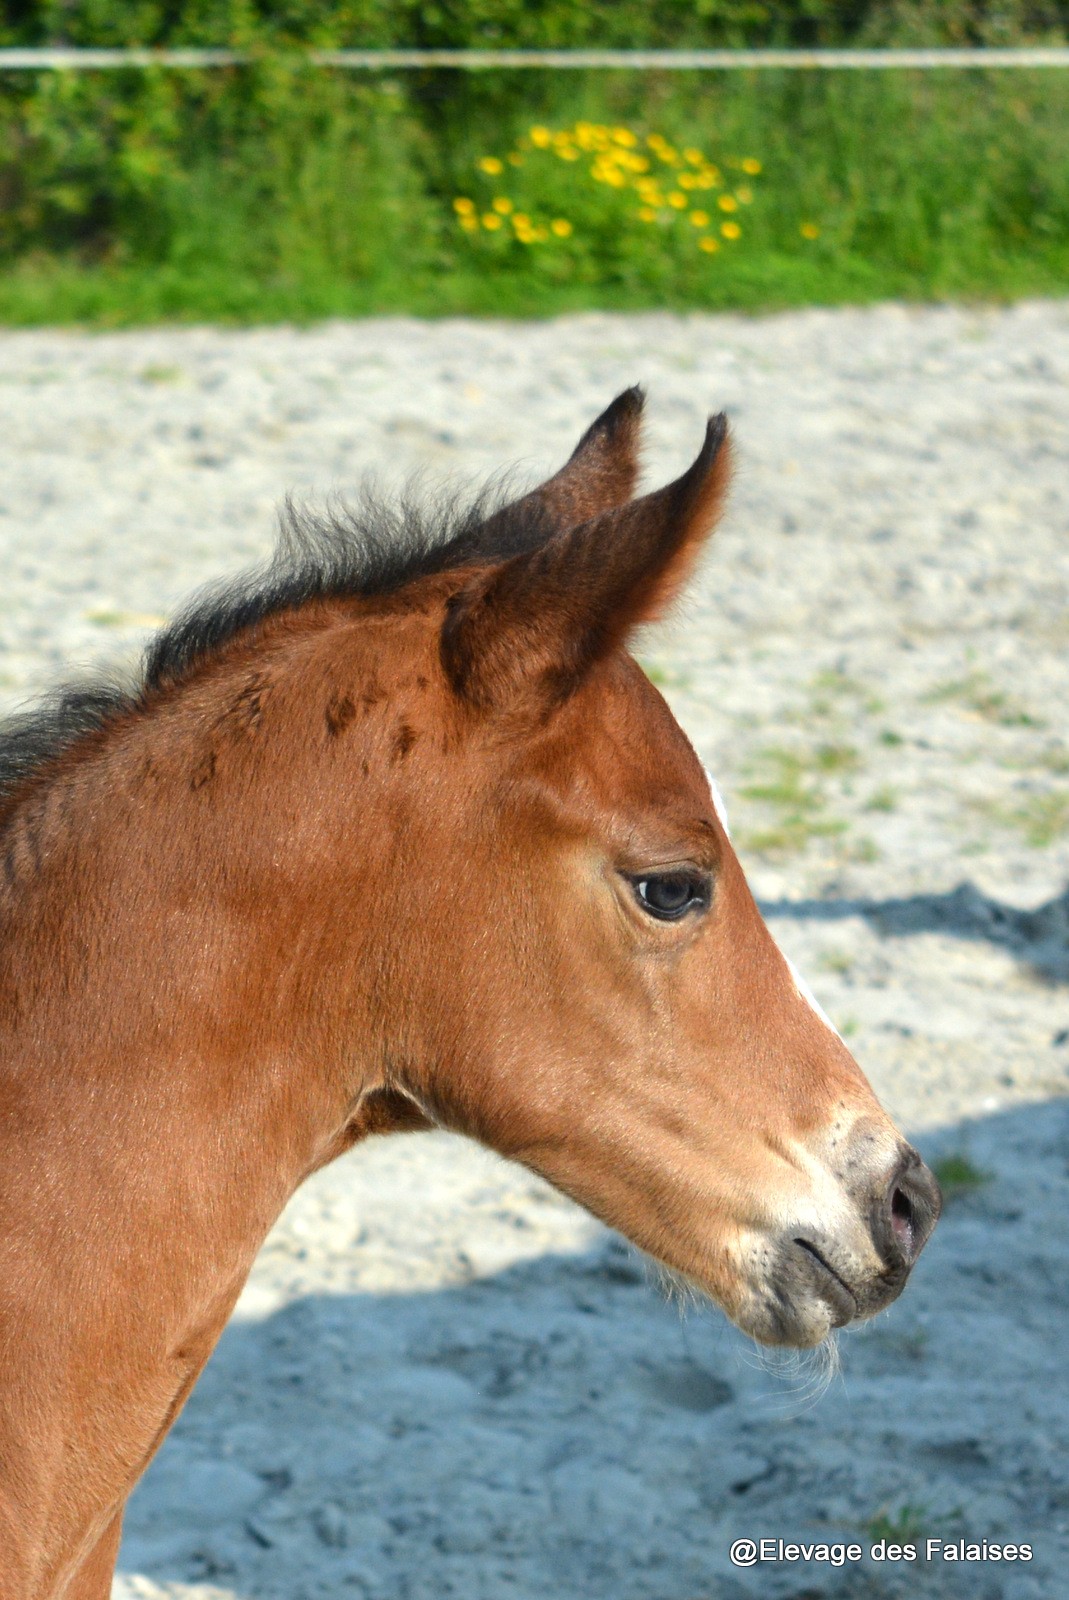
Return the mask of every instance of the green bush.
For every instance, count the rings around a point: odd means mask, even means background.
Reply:
[[[126,320],[163,316],[301,316],[382,310],[539,312],[581,304],[751,306],[896,295],[1041,292],[1064,289],[1069,278],[1069,85],[1062,72],[858,73],[417,72],[384,77],[312,68],[293,51],[297,45],[664,45],[820,41],[1066,37],[1069,3],[971,5],[905,0],[891,6],[823,0],[762,4],[745,0],[618,0],[612,7],[571,0],[440,0],[437,5],[365,0],[81,0],[8,0],[0,43],[229,44],[252,50],[254,61],[232,69],[0,74],[0,317],[16,322],[69,317]],[[723,216],[706,229],[639,217],[641,195],[590,179],[595,152],[529,164],[505,198],[537,228],[563,218],[572,231],[525,244],[512,224],[466,231],[452,203],[469,196],[482,216],[497,195],[478,162],[529,148],[532,127],[574,130],[579,123],[629,129],[640,143],[659,133],[680,150],[695,146],[719,166],[746,156],[762,164],[738,242],[722,236]],[[703,230],[722,248],[697,248]]]
[[[28,251],[77,252],[84,260],[155,263],[219,256],[258,270],[288,270],[311,257],[330,270],[361,278],[373,273],[378,261],[412,245],[407,219],[423,200],[413,157],[421,135],[396,92],[270,56],[253,68],[180,74],[163,71],[42,75],[8,112],[0,179],[0,251],[10,259]]]
[[[190,0],[19,0],[9,0],[0,23],[0,45],[251,45],[396,46],[563,48],[597,45],[623,48],[860,42],[993,44],[1064,39],[1069,31],[1069,0],[657,0],[466,0]]]

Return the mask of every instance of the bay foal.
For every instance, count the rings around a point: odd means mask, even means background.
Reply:
[[[300,529],[266,575],[200,601],[154,644],[137,689],[72,691],[8,729],[0,745],[0,1584],[3,1600],[106,1600],[127,1496],[180,1409],[219,1336],[265,1235],[302,1179],[367,1135],[434,1126],[458,1130],[531,1167],[702,1288],[759,1341],[809,1346],[897,1295],[938,1213],[935,1182],[889,1122],[841,1040],[805,999],[757,913],[697,756],[625,646],[632,628],[661,614],[685,581],[720,506],[728,471],[724,420],[713,419],[695,464],[673,485],[633,500],[641,395],[632,389],[610,405],[557,476],[515,505],[435,530],[411,518]]]

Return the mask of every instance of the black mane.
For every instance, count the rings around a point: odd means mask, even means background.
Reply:
[[[503,560],[541,543],[554,532],[546,513],[533,496],[504,505],[506,482],[500,477],[478,497],[426,504],[410,496],[396,506],[386,506],[368,489],[354,504],[332,503],[322,514],[285,502],[275,551],[269,562],[200,591],[147,645],[140,674],[130,683],[106,678],[59,688],[34,707],[0,722],[0,803],[79,742],[121,716],[145,708],[156,690],[179,683],[241,632],[249,631],[276,614],[320,598],[390,595],[422,577],[487,561]]]

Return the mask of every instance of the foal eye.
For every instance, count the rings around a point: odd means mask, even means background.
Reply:
[[[706,909],[710,900],[710,882],[705,876],[689,872],[676,872],[632,878],[635,892],[641,908],[659,920],[673,921],[681,918],[693,909]]]

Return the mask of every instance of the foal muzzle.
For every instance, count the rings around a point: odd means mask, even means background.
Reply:
[[[767,1343],[807,1346],[818,1342],[830,1331],[867,1318],[885,1308],[901,1293],[911,1270],[937,1222],[942,1200],[936,1178],[913,1148],[905,1146],[889,1175],[885,1172],[868,1193],[853,1195],[856,1222],[850,1227],[787,1229],[777,1241],[764,1304],[764,1326],[753,1331]]]

